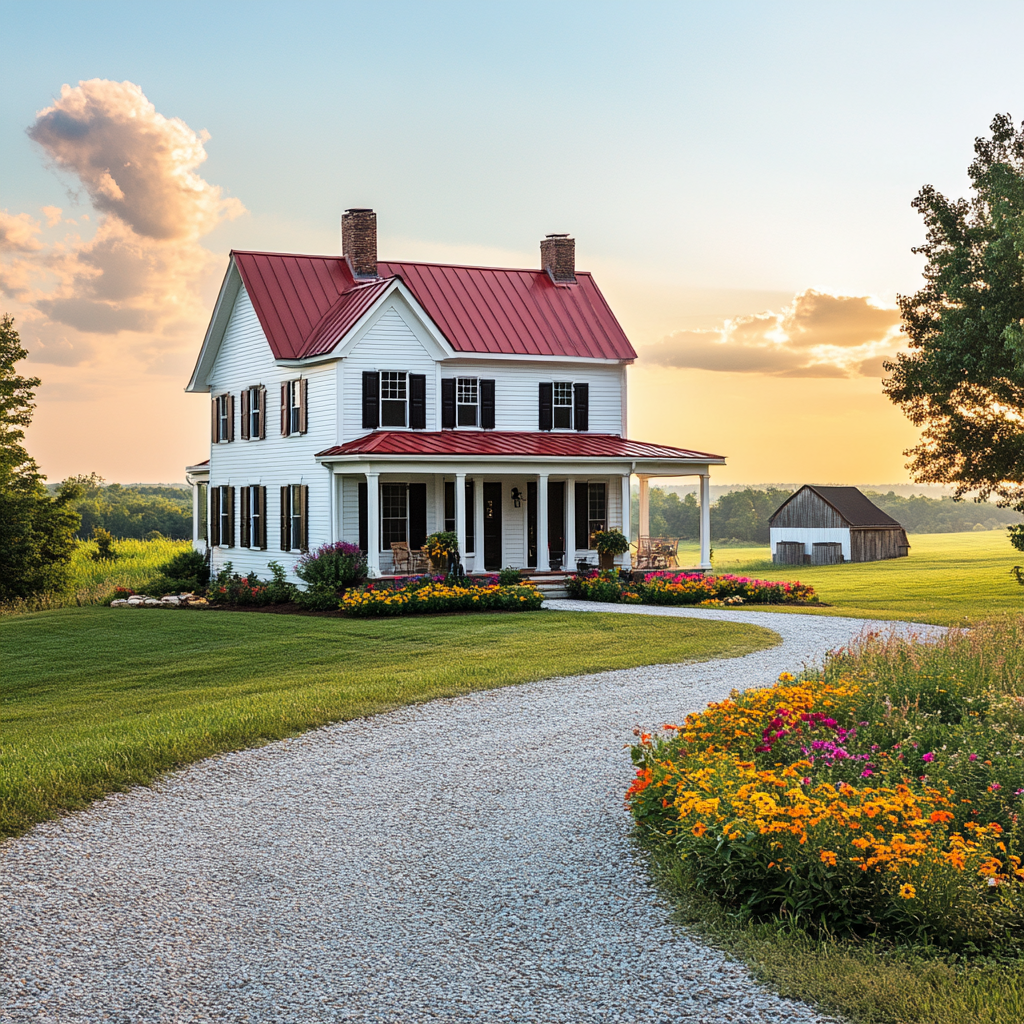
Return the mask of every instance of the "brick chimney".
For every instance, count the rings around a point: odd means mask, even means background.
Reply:
[[[575,240],[568,234],[549,234],[540,242],[542,269],[547,271],[553,281],[557,283],[575,283]]]
[[[376,216],[372,209],[360,208],[345,210],[341,222],[343,255],[348,261],[355,278],[377,278],[377,249]]]

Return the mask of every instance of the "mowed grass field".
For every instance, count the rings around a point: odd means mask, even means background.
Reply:
[[[370,620],[198,610],[121,610],[92,606],[0,618],[0,836],[19,834],[34,824],[136,784],[147,784],[164,771],[222,752],[257,745],[329,723],[380,713],[401,705],[546,678],[644,665],[735,657],[778,644],[779,635],[758,626],[672,618],[548,612]]]
[[[910,535],[911,552],[908,557],[877,562],[828,566],[774,566],[767,547],[720,547],[713,552],[715,572],[755,576],[771,580],[798,579],[813,586],[820,599],[833,607],[810,612],[880,619],[888,618],[946,625],[967,624],[1008,612],[1020,612],[1024,606],[1024,586],[1019,585],[1009,571],[1013,565],[1024,565],[1024,553],[1012,549],[1003,530],[967,533]]]

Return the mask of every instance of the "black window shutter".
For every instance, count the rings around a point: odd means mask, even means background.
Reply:
[[[308,512],[309,500],[309,489],[308,485],[302,485],[300,489],[300,522],[301,550],[305,551],[309,551],[309,516]]]
[[[234,395],[227,395],[228,417],[228,436],[227,440],[234,441],[235,437],[234,414]]]
[[[372,371],[364,371],[362,375],[362,428],[367,429],[377,429],[379,425],[379,405],[380,383],[379,373]]]
[[[228,505],[228,534],[226,546],[231,547],[235,546],[236,533],[235,500],[235,487],[226,487],[224,498]]]
[[[280,488],[280,550],[285,551],[290,550],[290,487],[286,485]]]
[[[585,483],[575,483],[575,519],[576,523],[575,530],[575,544],[577,549],[589,549],[589,485]]]
[[[211,547],[220,546],[220,487],[211,487],[209,490],[209,515],[208,522],[209,542]]]
[[[552,430],[553,426],[553,384],[550,382],[541,382],[539,385],[539,430]]]
[[[250,488],[247,486],[241,489],[240,498],[240,517],[241,521],[240,538],[240,546],[248,548],[255,545],[251,545],[250,528],[251,524],[250,513]]]
[[[422,374],[414,374],[410,373],[408,378],[409,386],[409,426],[413,429],[426,429],[426,376]]]
[[[409,546],[412,551],[424,546],[427,534],[427,485],[423,483],[410,483],[408,494],[409,536]]]
[[[455,378],[442,378],[441,385],[442,429],[453,429],[456,425]]]
[[[250,416],[250,393],[249,389],[244,389],[241,393],[240,410],[241,408],[240,433],[242,440],[248,440],[250,436],[249,422]]]
[[[302,378],[298,381],[299,399],[300,403],[299,410],[299,433],[304,435],[308,430],[308,378]]]
[[[267,547],[267,499],[266,501],[267,489],[265,486],[261,486],[258,491],[259,495],[259,529],[258,548],[265,550]]]
[[[481,428],[486,429],[495,429],[495,381],[480,379],[479,386],[481,421]]]
[[[366,481],[358,483],[358,522],[359,544],[360,549],[364,552],[368,552],[368,489]]]
[[[573,413],[574,423],[574,429],[578,431],[589,431],[589,383],[574,383],[574,409]]]
[[[261,385],[258,391],[259,409],[258,421],[259,425],[259,439],[265,439],[266,435],[266,428],[267,388]]]
[[[219,435],[218,430],[219,426],[218,407],[218,399],[213,397],[211,404],[212,408],[211,429],[211,440],[214,444],[219,441]]]
[[[290,432],[290,419],[289,402],[290,382],[283,382],[281,385],[281,403],[280,428],[282,436],[289,436]],[[282,550],[288,550],[286,547]]]

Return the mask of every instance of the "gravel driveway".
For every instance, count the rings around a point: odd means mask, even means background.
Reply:
[[[737,687],[764,684],[858,635],[862,620],[759,612],[625,607],[551,600],[547,608],[724,618],[767,625],[782,635],[783,645],[736,660],[624,670],[540,682],[438,701],[314,731],[295,739],[208,760],[2,845],[0,1021],[84,1022],[422,1022],[805,1022],[826,1020],[803,1004],[778,998],[752,981],[744,968],[670,923],[668,905],[651,885],[631,846],[622,796],[633,773],[626,750],[634,726],[670,722]]]

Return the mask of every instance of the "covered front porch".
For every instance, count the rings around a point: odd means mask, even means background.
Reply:
[[[316,455],[330,476],[329,501],[330,539],[355,543],[366,552],[370,576],[391,575],[397,568],[422,572],[422,563],[403,567],[404,554],[421,548],[429,534],[443,530],[455,533],[466,572],[494,572],[506,567],[544,571],[557,568],[575,570],[578,562],[598,563],[592,539],[598,530],[619,529],[630,540],[630,488],[632,475],[638,475],[643,496],[650,477],[695,475],[701,477],[701,567],[710,568],[709,466],[721,458],[599,435],[557,435],[478,433],[409,434],[395,431],[374,433]],[[630,568],[631,560],[628,552],[615,561],[620,567]],[[641,533],[645,526],[645,500],[641,506]]]

